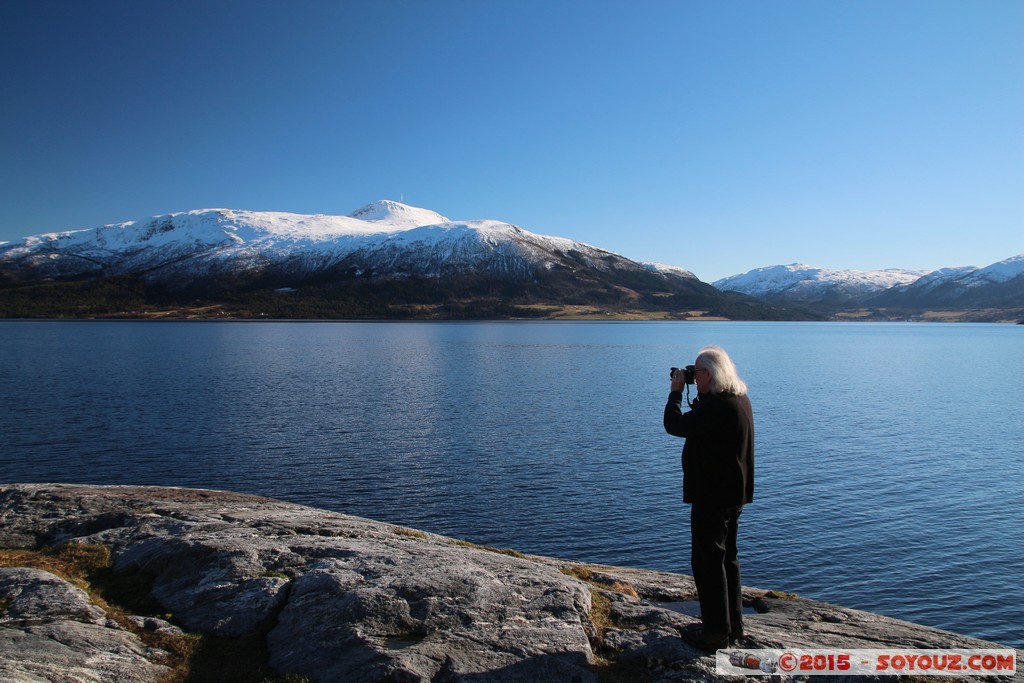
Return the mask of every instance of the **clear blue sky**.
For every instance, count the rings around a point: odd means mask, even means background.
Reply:
[[[832,268],[982,266],[1024,252],[1024,3],[1019,0],[582,1],[537,0],[0,0],[0,240],[210,206],[344,215],[375,199],[394,198],[459,219],[494,218],[543,234],[568,236],[634,258],[682,265],[708,281],[757,267],[797,261]]]

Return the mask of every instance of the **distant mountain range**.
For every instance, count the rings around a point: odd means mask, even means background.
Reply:
[[[666,317],[716,316],[760,319],[807,316],[745,295],[718,290],[682,268],[634,261],[606,250],[564,238],[539,235],[510,224],[494,220],[452,221],[437,213],[385,199],[363,207],[346,217],[217,209],[188,211],[91,229],[44,234],[0,245],[0,311],[7,316],[69,314],[54,298],[64,298],[79,315],[131,313],[156,307],[204,309],[210,314],[280,317],[543,317],[557,313],[662,315]],[[102,311],[106,295],[111,295],[119,311]]]
[[[1024,254],[984,268],[950,268],[932,272],[902,270],[862,271],[825,269],[799,264],[761,268],[707,284],[681,267],[637,261],[570,239],[542,235],[496,220],[453,221],[429,210],[382,199],[342,217],[208,208],[87,229],[44,234],[0,244],[0,316],[191,315],[210,317],[411,317],[416,318],[606,316],[682,318],[811,319],[834,317],[852,309],[870,309],[869,318],[904,318],[932,309],[970,310],[974,319],[1024,318]]]
[[[870,271],[825,269],[801,264],[782,265],[760,268],[713,282],[715,287],[725,291],[736,291],[779,303],[799,303],[821,311],[833,312],[852,307],[905,311],[943,310],[1024,309],[1024,253],[982,268],[971,266],[940,269],[932,272],[894,269]]]
[[[740,275],[735,275],[715,281],[714,287],[727,291],[737,291],[763,298],[805,303],[815,303],[827,302],[847,304],[853,302],[861,302],[869,297],[896,286],[910,284],[928,272],[894,269],[867,271],[825,269],[803,264],[796,263],[759,268]]]

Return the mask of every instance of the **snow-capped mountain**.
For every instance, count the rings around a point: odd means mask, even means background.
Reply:
[[[1012,308],[1024,306],[1024,253],[982,268],[972,266],[944,268],[932,272],[896,269],[870,271],[825,269],[802,264],[779,265],[755,269],[744,274],[724,278],[712,284],[724,291],[736,291],[770,301],[805,304],[820,310],[834,310],[852,306],[915,309],[955,308]]]
[[[237,317],[485,317],[540,316],[569,306],[610,313],[655,311],[660,317],[689,317],[694,309],[715,316],[754,318],[801,315],[739,295],[723,293],[681,268],[640,263],[603,249],[565,238],[541,235],[498,220],[451,220],[435,212],[387,200],[367,205],[346,216],[212,209],[181,212],[85,230],[47,233],[0,245],[0,316],[135,315],[162,307],[217,309]],[[42,279],[50,282],[44,289],[27,289]]]
[[[939,269],[927,274],[912,283],[900,285],[881,293],[870,301],[871,305],[901,307],[941,307],[946,306],[999,307],[1024,305],[1024,253],[981,268],[970,266]]]
[[[919,279],[926,271],[894,269],[865,271],[859,270],[844,270],[820,268],[804,264],[796,263],[759,268],[742,274],[721,279],[713,283],[719,290],[736,291],[766,299],[804,303],[860,301],[893,287],[911,283]]]
[[[648,267],[607,251],[565,238],[538,235],[508,223],[492,220],[452,221],[435,212],[385,200],[362,207],[348,216],[311,215],[219,209],[189,211],[83,230],[43,234],[0,245],[0,265],[23,276],[43,277],[138,274],[167,284],[209,276],[268,274],[298,279],[330,268],[356,276],[395,277],[419,276],[436,277],[449,272],[487,272],[528,278],[538,272],[585,267],[603,272],[630,271],[697,279],[682,269],[652,271]]]
[[[999,284],[1009,282],[1024,275],[1024,254],[1020,254],[979,269],[976,269],[972,272],[966,272],[961,276],[954,278],[960,285],[966,288],[970,288],[992,284]]]

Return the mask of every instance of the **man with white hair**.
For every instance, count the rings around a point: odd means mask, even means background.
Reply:
[[[670,393],[664,414],[664,427],[669,434],[685,438],[682,454],[683,480],[683,502],[691,505],[691,565],[700,603],[702,626],[684,630],[683,638],[707,651],[725,648],[743,637],[741,582],[737,548],[738,520],[744,504],[752,502],[754,479],[754,436],[752,410],[746,387],[728,354],[718,346],[707,346],[699,352],[690,375],[684,370],[674,370],[671,377]],[[695,383],[698,396],[686,413],[682,412],[683,388],[688,383]]]

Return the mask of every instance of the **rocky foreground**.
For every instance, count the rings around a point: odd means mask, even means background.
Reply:
[[[45,569],[0,565],[0,681],[173,681],[165,653],[141,636],[146,632],[195,633],[230,639],[256,636],[277,680],[366,682],[389,681],[717,681],[714,656],[692,648],[679,638],[679,629],[698,620],[677,605],[696,598],[691,577],[677,574],[594,565],[500,551],[393,525],[254,496],[179,488],[23,484],[0,486],[0,549],[53,549],[67,543],[109,548],[112,575],[146,579],[146,589],[159,612],[116,620],[83,589]],[[994,648],[998,645],[870,613],[747,587],[746,648]]]

